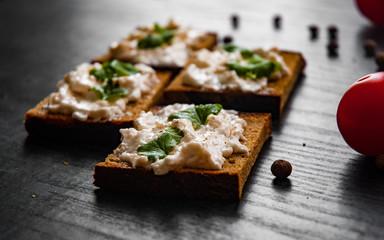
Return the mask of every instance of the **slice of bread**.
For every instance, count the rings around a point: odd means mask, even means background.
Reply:
[[[217,90],[219,91],[199,88],[183,85],[181,77],[182,73],[177,76],[165,90],[165,104],[177,103],[192,103],[196,104],[215,103],[221,103],[225,109],[234,109],[239,111],[252,112],[271,112],[274,119],[279,117],[286,102],[292,90],[294,85],[302,72],[306,64],[302,54],[296,52],[286,51],[279,51],[287,66],[291,72],[282,78],[275,81],[269,81],[267,87],[257,92],[247,92],[228,90]]]
[[[53,138],[59,140],[70,141],[105,144],[116,146],[120,141],[120,136],[119,129],[124,128],[131,127],[133,122],[142,111],[147,111],[152,106],[157,103],[162,96],[164,88],[170,79],[171,73],[167,72],[157,72],[156,74],[160,81],[156,84],[151,92],[143,96],[143,98],[135,102],[131,102],[127,104],[126,112],[131,112],[130,116],[124,116],[111,119],[97,120],[89,119],[82,121],[73,118],[69,115],[57,114],[53,114],[48,112],[42,107],[49,102],[49,96],[43,100],[34,108],[28,111],[25,115],[25,119],[24,123],[26,129],[31,136],[37,136],[45,138]]]
[[[94,184],[102,189],[128,192],[132,194],[161,196],[168,197],[181,197],[194,198],[217,199],[237,200],[241,198],[244,185],[260,151],[264,143],[269,137],[272,130],[271,115],[266,113],[239,113],[239,116],[247,122],[247,126],[244,131],[245,141],[241,142],[248,147],[250,153],[244,154],[234,154],[227,158],[221,170],[210,170],[186,168],[178,170],[174,170],[164,175],[155,175],[152,169],[137,168],[133,168],[124,162],[120,162],[115,154],[111,154],[107,157],[105,162],[100,163],[95,166],[94,180]]]

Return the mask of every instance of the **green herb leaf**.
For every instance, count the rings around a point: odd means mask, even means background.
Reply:
[[[125,76],[129,76],[140,72],[133,65],[129,63],[125,63],[118,60],[114,60],[110,62],[104,62],[101,69],[94,69],[90,70],[89,74],[95,76],[98,81],[105,82],[115,77]]]
[[[157,23],[155,23],[153,29],[154,32],[158,33],[162,33],[166,31],[167,31],[167,29],[161,26]]]
[[[263,59],[259,55],[255,53],[250,50],[240,47],[237,46],[231,43],[227,43],[229,44],[225,44],[222,46],[223,50],[224,50],[228,52],[234,52],[239,51],[244,60],[248,60],[253,63],[257,63],[262,61]]]
[[[227,43],[227,44],[222,45],[222,49],[227,52],[234,52],[239,50],[241,49],[237,46],[231,43]]]
[[[99,86],[95,85],[97,86],[93,86],[89,89],[92,91],[96,92],[99,98],[100,99],[105,100],[105,93],[103,87]]]
[[[106,95],[105,100],[113,101],[116,100],[121,97],[124,96],[128,95],[129,91],[127,89],[121,88],[114,88],[108,91],[106,91]]]
[[[167,127],[162,135],[155,139],[139,147],[138,147],[137,151],[139,155],[147,156],[149,161],[154,162],[158,160],[158,159],[162,159],[169,155],[169,154],[176,145],[180,143],[180,142],[184,136],[184,133],[178,128]]]
[[[234,70],[239,77],[242,77],[250,79],[257,79],[261,77],[267,77],[271,74],[276,71],[280,71],[283,67],[278,63],[276,62],[263,60],[257,63],[251,63],[244,65],[240,64],[239,61],[235,60],[227,63],[227,67],[231,70]]]
[[[107,80],[108,78],[104,69],[94,69],[90,70],[90,75],[96,76],[95,77],[96,79],[103,82]]]
[[[168,117],[168,121],[172,121],[174,119],[187,119],[191,121],[193,126],[195,130],[199,128],[201,125],[205,125],[208,121],[208,116],[211,114],[217,115],[222,109],[222,105],[220,104],[208,104],[204,105],[203,104],[199,105],[194,107],[195,108],[190,108],[180,112],[175,113]]]
[[[228,52],[232,52],[239,51],[243,59],[249,63],[244,65],[243,65],[237,60],[228,61],[227,66],[229,70],[234,70],[239,77],[250,79],[257,79],[263,77],[268,77],[274,72],[283,70],[280,63],[273,61],[269,61],[264,59],[259,55],[247,49],[239,47],[230,43],[223,45],[222,49]]]
[[[138,44],[138,48],[142,49],[146,49],[155,48],[160,46],[164,44],[170,43],[173,38],[174,38],[174,34],[172,31],[160,26],[159,24],[155,23],[153,29],[153,33],[149,33],[147,36],[142,39],[139,40]]]
[[[243,58],[244,59],[249,59],[253,57],[254,53],[251,51],[247,49],[241,49],[240,51],[241,55]]]
[[[103,86],[94,86],[90,88],[91,91],[95,91],[101,100],[107,100],[112,101],[118,98],[128,94],[128,90],[123,88],[119,88],[119,84],[117,83],[114,84],[112,79],[115,77],[125,76],[129,76],[135,74],[139,72],[132,64],[122,62],[117,60],[114,60],[110,62],[104,62],[101,69],[94,69],[90,70],[89,74],[95,76],[95,78],[103,83]]]
[[[128,76],[133,75],[139,72],[135,67],[135,66],[129,63],[125,63],[117,60],[116,59],[112,61],[111,61],[110,65],[113,70],[114,70],[116,75],[119,76]]]
[[[90,88],[91,91],[95,91],[100,99],[103,100],[107,100],[111,101],[116,100],[124,95],[128,95],[129,91],[127,89],[121,88],[111,88],[107,86],[102,87],[100,86],[94,86]]]

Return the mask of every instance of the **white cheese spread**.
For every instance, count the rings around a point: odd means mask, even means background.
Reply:
[[[208,123],[195,130],[192,125],[191,121],[186,119],[174,119],[171,121],[167,121],[168,117],[174,113],[190,108],[194,107],[194,105],[180,104],[174,104],[164,108],[154,115],[152,112],[142,113],[134,123],[134,128],[125,129],[121,129],[122,141],[120,147],[116,149],[114,153],[118,156],[120,161],[126,162],[134,168],[141,167],[152,169],[156,175],[163,175],[174,169],[189,168],[193,168],[217,170],[222,168],[226,157],[230,156],[234,153],[248,153],[247,147],[241,144],[240,140],[245,140],[243,133],[246,122],[237,116],[236,112],[231,110],[221,110],[218,115],[209,114]],[[137,154],[137,148],[155,139],[161,135],[167,126],[179,128],[185,135],[182,139],[165,158],[152,162],[149,161],[147,156]]]
[[[74,118],[83,121],[90,119],[96,120],[113,118],[117,116],[130,115],[125,110],[129,101],[133,102],[139,100],[144,95],[150,93],[153,86],[159,82],[154,70],[143,64],[136,64],[135,67],[140,73],[128,76],[116,77],[112,79],[114,83],[119,83],[119,87],[129,90],[128,96],[119,98],[115,101],[99,100],[96,92],[89,90],[93,87],[102,85],[101,81],[97,81],[95,77],[89,74],[90,70],[103,68],[98,62],[94,64],[84,63],[75,68],[77,69],[65,75],[64,79],[59,82],[54,93],[49,96],[49,101],[43,108],[51,113],[56,113],[70,115]]]
[[[234,70],[229,70],[227,67],[227,63],[236,59],[241,64],[246,64],[245,60],[241,56],[240,52],[227,52],[221,49],[218,49],[214,51],[210,51],[206,49],[196,52],[191,62],[182,73],[181,78],[184,85],[192,86],[193,87],[214,90],[239,90],[245,92],[255,92],[267,86],[268,79],[267,77],[263,77],[256,79],[247,79],[238,76]],[[257,53],[261,55],[265,59],[279,63],[282,67],[282,71],[276,72],[271,74],[270,79],[278,79],[289,73],[289,69],[284,62],[281,56],[279,56],[275,50],[267,51],[263,51],[259,49]]]
[[[171,44],[164,44],[156,48],[144,49],[137,48],[139,40],[146,37],[152,30],[153,26],[142,27],[135,30],[125,39],[119,42],[112,43],[110,47],[110,52],[113,58],[125,60],[126,61],[143,63],[154,66],[183,67],[193,51],[192,49],[200,43],[206,36],[206,32],[195,29],[188,26],[181,26],[173,20],[170,20],[167,27],[174,29],[174,37],[171,41]]]

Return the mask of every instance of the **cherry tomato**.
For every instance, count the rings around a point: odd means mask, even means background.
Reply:
[[[339,130],[347,144],[355,150],[365,155],[375,157],[381,154],[384,154],[384,72],[377,72],[365,76],[358,80],[346,91],[339,104],[337,112],[337,122]]]
[[[384,0],[356,0],[356,3],[361,12],[369,19],[374,23],[380,25],[384,25]]]

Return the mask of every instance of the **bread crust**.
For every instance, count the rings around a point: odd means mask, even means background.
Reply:
[[[183,103],[193,103],[197,104],[216,103],[222,104],[224,108],[247,112],[267,112],[272,113],[272,118],[279,118],[291,92],[300,75],[305,67],[306,63],[301,53],[289,51],[279,51],[278,53],[281,55],[290,71],[290,73],[278,80],[268,82],[267,87],[257,92],[247,92],[228,90],[214,90],[191,87],[182,84],[181,73],[177,76],[165,90],[165,100],[164,104],[171,104],[176,102]]]
[[[106,144],[116,146],[120,141],[120,136],[119,129],[131,127],[133,122],[140,113],[142,111],[147,111],[152,106],[156,104],[162,97],[164,88],[169,82],[171,74],[170,72],[157,72],[156,74],[160,81],[160,82],[153,87],[153,91],[143,96],[143,98],[138,101],[127,104],[126,112],[130,112],[131,116],[123,116],[112,119],[107,119],[99,120],[89,119],[82,121],[73,118],[69,115],[57,114],[50,113],[42,107],[49,102],[49,97],[47,97],[43,100],[34,108],[29,110],[25,115],[25,119],[24,124],[27,131],[31,136],[35,136],[66,141],[84,142],[91,143]]]
[[[247,127],[245,128],[244,135],[247,140],[243,142],[249,149],[249,153],[243,154],[234,154],[226,159],[221,170],[209,170],[185,168],[171,171],[164,175],[155,175],[152,169],[136,168],[132,168],[126,163],[117,161],[117,155],[111,154],[107,157],[105,162],[100,163],[95,166],[94,181],[94,185],[103,189],[127,192],[131,194],[147,195],[169,197],[180,197],[210,199],[237,200],[241,198],[244,185],[260,151],[264,143],[269,137],[272,130],[271,115],[266,113],[239,113],[239,116],[247,122]]]

